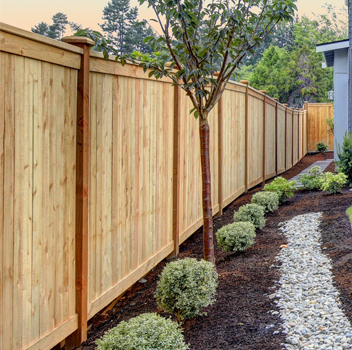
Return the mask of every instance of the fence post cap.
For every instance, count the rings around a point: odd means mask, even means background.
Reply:
[[[265,90],[259,90],[262,94],[266,95],[267,91]]]
[[[95,45],[95,42],[91,39],[86,37],[80,36],[66,36],[61,39],[61,41],[67,43],[75,45],[76,44],[85,44],[93,46]]]
[[[247,80],[240,80],[240,84],[241,83],[245,85],[248,85],[249,83],[249,81]]]
[[[274,101],[279,101],[279,99],[277,98],[273,98]]]
[[[287,103],[283,103],[283,106],[287,107],[289,105]]]

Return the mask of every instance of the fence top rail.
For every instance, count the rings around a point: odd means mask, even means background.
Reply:
[[[30,32],[4,23],[0,22],[0,31],[8,33],[27,39],[37,42],[41,43],[67,51],[78,54],[83,54],[83,50],[82,49],[72,45],[64,43],[63,42],[48,38],[41,35]]]

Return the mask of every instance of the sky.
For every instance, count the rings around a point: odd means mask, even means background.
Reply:
[[[52,24],[51,17],[58,12],[63,12],[68,16],[68,20],[82,25],[84,28],[89,27],[96,30],[100,30],[98,23],[102,24],[102,10],[107,4],[109,0],[40,0],[0,0],[0,22],[12,25],[16,27],[30,31],[32,27],[42,21]],[[345,0],[297,0],[296,4],[298,8],[299,17],[304,14],[312,18],[312,11],[316,14],[323,14],[327,11],[322,7],[326,2],[331,3],[339,9],[344,6]],[[146,4],[139,7],[139,15],[140,19],[148,19],[155,18],[152,10],[147,8]],[[139,6],[138,0],[130,0],[131,6]],[[154,22],[149,22],[154,26],[157,24]]]

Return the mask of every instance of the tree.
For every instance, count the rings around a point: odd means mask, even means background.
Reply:
[[[104,22],[103,24],[99,24],[103,31],[107,33],[107,38],[115,47],[120,56],[127,53],[131,53],[135,50],[138,50],[144,53],[151,51],[150,47],[144,43],[144,39],[148,36],[154,35],[147,26],[145,21],[141,22],[138,21],[138,8],[136,7],[130,8],[130,0],[111,0],[103,10],[103,18]]]
[[[65,32],[66,31],[66,27],[69,23],[67,19],[67,15],[60,12],[53,15],[52,19],[53,23],[50,25],[44,22],[41,22],[33,28],[31,28],[31,31],[37,34],[39,34],[53,39],[60,40]],[[70,26],[73,24],[71,21]]]
[[[203,1],[195,0],[139,0],[140,4],[147,2],[154,10],[163,34],[159,37],[151,36],[146,39],[156,53],[139,62],[146,72],[149,68],[149,75],[158,79],[164,76],[169,77],[173,83],[183,89],[192,102],[194,108],[190,111],[199,122],[202,182],[203,226],[203,243],[204,259],[215,264],[215,260],[213,244],[213,230],[209,141],[209,126],[208,119],[209,113],[216,105],[235,71],[248,53],[253,53],[256,46],[265,40],[276,25],[283,21],[293,21],[295,8],[295,0],[219,0],[204,5]],[[77,35],[89,36],[100,44],[98,46],[107,60],[109,52],[118,53],[101,34],[95,31],[81,30]],[[116,56],[124,66],[126,59],[136,62],[135,58],[125,54]]]
[[[45,36],[48,36],[49,29],[49,25],[48,24],[44,22],[41,22],[37,24],[39,25],[35,25],[34,28],[32,26],[31,31],[34,33]]]
[[[156,15],[163,34],[160,38],[151,37],[147,39],[154,49],[164,54],[155,57],[156,61],[146,62],[140,62],[145,70],[151,69],[149,76],[153,75],[157,78],[164,76],[171,78],[174,84],[180,86],[191,100],[194,107],[191,111],[199,121],[200,145],[201,152],[203,220],[203,241],[204,259],[215,263],[213,244],[213,229],[211,195],[211,184],[209,142],[209,128],[208,117],[209,113],[219,100],[230,78],[248,52],[254,52],[254,48],[265,40],[274,27],[282,21],[294,20],[295,0],[226,0],[214,1],[205,5],[200,0],[139,0],[140,5],[147,1],[149,6],[153,8]],[[219,72],[215,75],[214,61],[219,64]],[[166,66],[165,62],[171,62],[171,66]]]
[[[328,102],[328,91],[333,89],[333,72],[332,68],[322,69],[320,64],[323,60],[322,54],[315,53],[315,45],[319,43],[344,39],[346,35],[347,31],[346,25],[339,20],[333,6],[327,6],[327,15],[319,15],[312,19],[304,16],[293,25],[292,34],[291,45],[285,46],[285,49],[278,49],[281,45],[277,42],[274,42],[273,46],[265,50],[262,58],[254,68],[249,79],[251,85],[256,88],[266,90],[271,97],[278,97],[280,101],[295,107],[303,107],[304,101],[315,102]]]

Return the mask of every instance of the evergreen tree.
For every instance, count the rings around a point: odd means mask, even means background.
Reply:
[[[152,51],[149,46],[143,43],[145,37],[153,35],[150,29],[147,27],[146,22],[138,22],[138,8],[136,7],[130,8],[130,0],[111,0],[103,10],[103,16],[104,24],[99,24],[103,31],[107,33],[107,37],[112,43],[120,54],[132,53],[135,49],[144,53]]]
[[[31,31],[34,33],[45,36],[48,36],[49,30],[49,26],[48,24],[44,22],[41,22],[37,24],[39,25],[35,25],[34,28],[32,26]]]
[[[48,24],[44,22],[40,22],[39,24],[34,26],[35,27],[30,29],[34,33],[42,35],[53,39],[60,40],[65,32],[67,24],[69,23],[67,19],[67,15],[60,12],[53,15],[52,20],[53,20],[53,24],[49,25]]]

